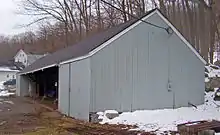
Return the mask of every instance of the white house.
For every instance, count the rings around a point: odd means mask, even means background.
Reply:
[[[14,57],[14,61],[16,62],[20,62],[21,63],[25,66],[27,66],[33,63],[34,62],[38,59],[39,59],[45,55],[32,54],[28,53],[21,49],[20,49]]]
[[[11,69],[8,67],[0,67],[0,82],[2,82],[13,79],[16,79],[16,73],[20,70],[15,70]]]
[[[0,82],[4,82],[12,79],[16,79],[16,73],[19,72],[19,68],[11,61],[1,61],[0,64]]]

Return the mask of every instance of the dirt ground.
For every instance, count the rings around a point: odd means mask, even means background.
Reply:
[[[132,128],[131,126],[119,125],[103,125],[85,122],[65,117],[55,111],[50,111],[41,106],[39,103],[34,103],[24,98],[15,97],[5,98],[0,98],[0,135],[132,135],[140,133],[142,135],[147,135],[150,133],[144,133],[133,131],[128,131],[128,129]]]

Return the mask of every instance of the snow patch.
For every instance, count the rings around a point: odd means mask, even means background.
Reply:
[[[1,82],[0,83],[0,90],[4,90],[5,89],[4,85],[4,81],[3,81]]]
[[[107,110],[103,113],[105,114],[109,114],[107,113],[113,114],[117,114],[119,113],[115,110]]]
[[[209,78],[218,77],[220,77],[220,71],[219,67],[218,67],[214,65],[208,65],[210,66],[205,66],[205,67],[208,71],[209,72],[208,75]],[[216,67],[216,69],[214,68],[212,67]],[[218,69],[217,70],[217,68],[218,68]]]
[[[11,69],[8,67],[0,67],[0,71],[11,72],[18,72],[20,70],[15,70]]]
[[[100,116],[100,115],[104,115],[104,113],[102,112],[97,112],[96,114]]]
[[[196,108],[192,107],[184,107],[176,109],[172,109],[150,110],[143,110],[132,112],[125,112],[120,115],[117,117],[111,120],[105,117],[105,115],[100,117],[104,119],[102,120],[101,124],[109,123],[110,124],[119,124],[132,125],[136,125],[138,128],[135,130],[142,130],[150,132],[162,133],[166,131],[177,131],[177,125],[180,124],[197,121],[208,120],[220,120],[220,102],[218,101],[214,101],[214,96],[217,89],[216,88],[214,92],[210,92],[205,94],[205,104],[201,105]]]
[[[0,97],[5,97],[13,95],[15,95],[15,93],[13,93],[6,91],[1,91],[0,93]]]
[[[11,101],[3,101],[4,103],[13,104],[15,103]]]
[[[209,82],[211,80],[209,78],[205,78],[205,82]]]
[[[107,115],[110,114],[114,114],[112,115],[117,114],[118,116],[119,113],[115,110],[107,110],[103,112],[98,112],[97,114],[99,115],[98,119],[103,121],[107,121],[110,120]],[[101,122],[99,122],[102,124],[105,124]]]
[[[1,126],[7,123],[6,121],[2,121],[1,123],[0,121],[0,126]]]
[[[199,122],[195,122],[195,123],[186,124],[186,126],[190,126],[199,124]]]

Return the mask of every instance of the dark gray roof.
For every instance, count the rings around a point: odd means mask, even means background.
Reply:
[[[40,59],[39,59],[32,64],[27,67],[21,72],[19,73],[26,73],[46,67],[52,65],[57,64],[61,62],[75,58],[86,55],[87,54],[107,41],[116,35],[121,32],[125,29],[144,17],[145,16],[151,13],[157,9],[153,9],[143,16],[138,19],[135,19],[122,24],[115,27],[109,29],[103,32],[99,33],[80,42],[74,45],[66,47],[66,48],[59,50]]]
[[[32,51],[31,51],[27,49],[21,49],[28,55],[43,55],[46,54],[42,52],[38,52],[34,51],[36,52]]]
[[[35,62],[36,60],[41,58],[45,56],[44,55],[40,55],[28,54],[27,56],[28,64],[31,64]]]

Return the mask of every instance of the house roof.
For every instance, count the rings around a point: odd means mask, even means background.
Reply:
[[[21,52],[23,52],[28,56],[35,56],[33,57],[37,56],[35,57],[41,57],[45,55],[46,54],[39,53],[29,52],[26,50],[20,49],[16,52],[16,56],[15,54],[14,58],[18,56],[17,55]]]
[[[20,74],[24,74],[33,72],[38,71],[43,69],[52,67],[57,65],[63,62],[70,60],[80,60],[76,58],[89,56],[87,55],[111,39],[116,36],[127,28],[128,28],[134,24],[135,24],[144,17],[151,16],[149,15],[154,13],[154,11],[158,11],[157,9],[153,9],[143,16],[138,19],[135,19],[122,24],[115,27],[109,29],[103,32],[99,33],[80,42],[74,45],[66,47],[66,48],[59,50],[40,59],[39,59],[32,64],[25,68]],[[189,49],[193,49],[193,51],[204,63],[204,60],[194,48],[190,45],[188,41],[183,41],[188,43],[186,44],[192,47]],[[175,30],[173,31],[177,31],[175,27],[171,24]],[[179,33],[181,35],[178,35],[184,37]]]

